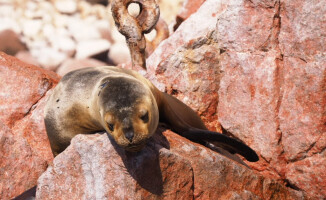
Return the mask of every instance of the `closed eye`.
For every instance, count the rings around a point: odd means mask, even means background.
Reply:
[[[149,121],[149,116],[147,111],[145,114],[144,114],[140,117],[143,122],[146,123]]]
[[[114,130],[114,124],[112,124],[108,123],[109,130],[112,131]]]

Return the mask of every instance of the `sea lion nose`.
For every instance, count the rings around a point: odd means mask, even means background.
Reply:
[[[129,131],[125,133],[125,136],[131,143],[134,136],[134,132],[133,131]]]

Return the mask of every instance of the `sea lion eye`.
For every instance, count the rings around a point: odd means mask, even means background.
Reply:
[[[114,130],[114,124],[108,123],[109,130],[112,131]]]
[[[140,117],[143,122],[146,123],[149,121],[149,116],[147,111],[145,111]]]

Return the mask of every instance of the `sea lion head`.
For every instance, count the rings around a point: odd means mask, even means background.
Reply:
[[[159,118],[159,113],[156,101],[149,87],[145,84],[134,78],[122,77],[111,77],[102,81],[99,93],[99,106],[103,125],[108,134],[112,136],[118,145],[124,148],[128,151],[140,151],[146,142],[154,133],[157,127]]]

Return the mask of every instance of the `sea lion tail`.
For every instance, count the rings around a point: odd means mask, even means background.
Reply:
[[[211,149],[212,149],[212,145],[207,145],[211,143],[208,142],[210,142],[217,146],[219,146],[227,150],[231,153],[237,153],[241,155],[251,162],[255,162],[259,160],[259,158],[255,151],[248,146],[242,142],[236,139],[230,137],[226,135],[216,132],[205,130],[192,128],[188,130],[181,133],[182,136],[187,138],[192,141],[199,143]]]

